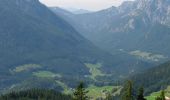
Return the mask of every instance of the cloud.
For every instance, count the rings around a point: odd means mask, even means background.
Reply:
[[[65,7],[69,8],[67,7],[74,8],[78,8],[90,10],[99,10],[111,7],[112,6],[119,6],[123,1],[127,1],[125,0],[40,0],[40,1],[48,6],[54,6]]]

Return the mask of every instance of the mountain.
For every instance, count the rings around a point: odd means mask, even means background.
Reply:
[[[67,16],[66,21],[68,17],[69,19],[69,23],[74,26],[79,33],[80,33],[99,47],[110,52],[110,53],[115,54],[116,51],[122,52],[122,50],[128,52],[128,54],[148,60],[154,58],[154,61],[164,61],[168,59],[170,55],[169,51],[170,47],[168,46],[168,42],[166,42],[170,40],[170,33],[169,35],[170,30],[169,25],[170,20],[170,15],[169,11],[170,3],[168,0],[137,0],[135,1],[130,1],[124,2],[121,6],[117,7],[111,7],[111,8],[96,12],[92,13]],[[133,55],[134,51],[137,54]]]
[[[147,57],[152,60],[147,61],[147,60],[135,57],[133,56],[135,55],[129,55],[129,52],[122,50],[121,52],[119,51],[115,51],[113,55],[113,56],[117,58],[112,61],[112,62],[114,66],[116,66],[117,69],[118,67],[119,73],[117,70],[118,74],[114,74],[115,77],[115,75],[118,76],[120,78],[124,78],[124,74],[126,74],[125,76],[133,73],[137,73],[139,71],[144,70],[158,64],[158,63],[154,61],[160,58],[156,56],[158,55],[155,56],[157,57],[150,56],[152,57]],[[58,16],[59,16],[67,21],[67,22],[74,23],[74,20],[73,22],[72,17],[74,17],[78,16],[65,10],[61,8],[55,7],[51,7],[50,10],[51,10]],[[98,78],[99,80],[108,79],[107,81],[111,81],[110,80],[110,78],[106,78],[105,76],[102,78]],[[112,78],[114,81],[116,80]],[[82,15],[81,13],[80,15]],[[102,49],[104,49],[103,47]],[[115,70],[114,68],[113,70]],[[113,74],[112,72],[111,74]]]
[[[91,11],[83,9],[73,8],[62,8],[74,14],[80,14],[91,13]]]
[[[132,79],[136,87],[142,86],[145,87],[146,94],[153,92],[158,91],[169,86],[170,82],[170,78],[169,74],[170,70],[170,61],[167,62],[160,65],[145,71],[141,72],[130,77],[131,81]]]
[[[73,19],[76,15],[77,14],[73,14],[73,13],[61,8],[57,7],[49,7],[50,10],[54,12],[57,16],[59,16],[65,20],[65,21],[70,22],[72,21],[72,17]],[[72,23],[74,23],[73,21]]]
[[[39,2],[39,0],[3,0],[0,4],[0,42],[0,91],[2,92],[12,90],[35,88],[41,87],[46,88],[50,88],[62,91],[64,87],[73,87],[78,81],[82,80],[86,80],[90,83],[97,82],[96,77],[103,77],[106,75],[107,77],[118,78],[122,70],[123,69],[118,67],[122,66],[117,57],[115,57],[93,45],[90,41],[86,39],[82,36],[68,23],[60,17],[55,14],[45,6]],[[97,69],[97,74],[92,73],[92,70],[94,73]],[[95,69],[94,71],[91,69]]]
[[[77,9],[79,10],[76,10],[72,13],[76,14],[80,14],[91,13],[90,11],[82,9]]]

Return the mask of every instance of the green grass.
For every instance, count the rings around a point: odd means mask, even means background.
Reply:
[[[161,95],[160,94],[161,91],[157,91],[159,92],[154,92],[150,94],[150,95],[146,97],[147,99],[148,100],[155,100],[156,97]],[[165,96],[170,97],[170,86],[168,86],[166,90],[165,88]]]
[[[165,91],[165,95],[169,97],[170,97],[170,87],[169,85]]]
[[[167,58],[163,55],[150,53],[151,52],[145,52],[138,50],[134,51],[131,51],[129,54],[136,56],[140,58],[141,58],[152,61],[158,61],[162,59],[166,59]]]
[[[33,75],[37,77],[44,78],[48,78],[61,77],[61,75],[60,74],[56,74],[52,72],[48,71],[40,71],[36,72],[33,72]]]
[[[148,100],[156,100],[154,99],[160,95],[160,92],[155,92],[145,98]]]
[[[91,79],[96,80],[96,77],[99,76],[105,76],[105,73],[104,75],[100,69],[102,65],[101,63],[94,64],[86,63],[85,64],[88,69],[89,67],[89,71],[91,74],[91,76],[89,76]]]
[[[28,70],[41,68],[43,66],[36,64],[27,64],[19,66],[18,65],[15,69],[11,70],[11,72],[20,73],[18,72],[28,71]]]
[[[63,93],[66,94],[72,94],[73,92],[66,84],[60,81],[56,80],[56,83],[61,86],[64,90]]]
[[[120,94],[121,87],[119,86],[107,86],[99,87],[92,85],[91,85],[86,89],[90,92],[88,92],[88,96],[94,99],[94,100],[100,97],[105,98],[106,96],[106,94],[104,93],[109,92],[113,92],[111,91],[115,88],[119,89],[115,92],[113,93],[116,94]]]

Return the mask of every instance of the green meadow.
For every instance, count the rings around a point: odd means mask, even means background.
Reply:
[[[56,74],[52,72],[48,71],[40,71],[36,72],[33,72],[33,75],[37,77],[44,78],[48,78],[61,77],[61,75],[60,74]]]

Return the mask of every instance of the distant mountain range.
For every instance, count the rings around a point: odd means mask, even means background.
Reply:
[[[92,11],[87,10],[83,9],[71,8],[62,8],[74,14],[80,14],[91,13]]]
[[[156,54],[163,56],[160,58],[169,58],[170,55],[169,50],[170,52],[170,47],[168,46],[168,42],[166,42],[170,40],[170,26],[169,28],[170,20],[170,11],[169,13],[170,1],[168,0],[138,0],[134,1],[130,1],[124,2],[121,6],[117,7],[111,7],[111,8],[96,12],[92,13],[82,14],[77,15],[71,14],[66,15],[68,16],[64,16],[63,13],[58,13],[56,14],[60,15],[72,25],[73,25],[76,30],[80,33],[99,47],[112,53],[113,55],[117,51],[126,51],[130,53],[130,52],[139,51],[142,53],[148,53],[158,55]]]

